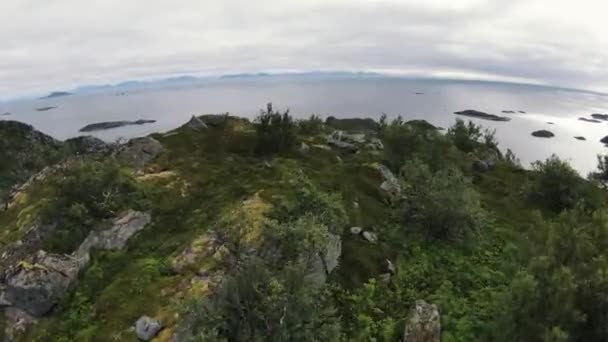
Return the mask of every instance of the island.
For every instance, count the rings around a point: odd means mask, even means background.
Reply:
[[[577,120],[591,123],[601,123],[601,121],[596,119],[591,119],[583,117],[581,117]]]
[[[55,106],[44,106],[46,107],[41,107],[35,109],[38,111],[47,111],[52,110],[58,108]]]
[[[44,97],[39,98],[41,99],[48,99],[52,98],[63,97],[72,95],[72,93],[61,91],[57,91],[59,92],[52,92],[48,95]]]
[[[591,117],[598,120],[608,121],[608,114],[604,114],[596,113],[595,114],[591,114]]]
[[[511,118],[499,116],[498,115],[490,114],[483,112],[475,110],[467,109],[468,110],[459,111],[454,113],[454,114],[459,115],[477,118],[486,120],[495,121],[501,121],[503,122],[512,120],[511,119]]]
[[[102,122],[90,124],[85,126],[78,131],[83,132],[91,132],[93,131],[106,130],[125,126],[136,125],[140,125],[152,123],[156,123],[156,120],[149,120],[141,119],[134,121],[118,121]]]
[[[577,137],[573,137],[576,139],[582,141],[586,141],[586,138],[582,136],[575,136]]]
[[[10,112],[6,112],[0,115],[3,116],[8,116],[12,114]]]
[[[532,133],[532,136],[542,138],[552,138],[556,135],[550,131],[546,130],[540,130]]]

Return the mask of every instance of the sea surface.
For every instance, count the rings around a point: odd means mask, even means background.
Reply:
[[[449,127],[457,117],[452,112],[468,109],[474,109],[490,113],[513,117],[510,122],[495,122],[476,119],[472,120],[495,131],[502,150],[512,149],[526,167],[532,162],[556,154],[569,161],[583,175],[596,168],[596,155],[608,152],[600,141],[608,132],[608,122],[590,123],[577,120],[593,113],[608,113],[608,95],[544,87],[503,83],[370,77],[246,77],[209,80],[184,87],[114,91],[91,95],[76,95],[50,99],[28,100],[0,103],[0,113],[11,112],[9,116],[0,116],[0,120],[17,120],[31,124],[36,128],[60,140],[81,135],[78,130],[89,123],[120,120],[155,119],[157,123],[138,126],[131,126],[90,133],[109,141],[171,130],[186,122],[193,115],[228,112],[232,115],[254,118],[268,102],[273,102],[278,109],[289,108],[295,118],[304,118],[314,113],[324,117],[378,117],[384,112],[391,118],[401,114],[405,119],[423,119],[442,127]],[[531,132],[545,128],[556,134],[555,139],[532,138]],[[525,114],[502,114],[502,110],[525,111]],[[58,107],[47,111],[35,110],[49,105]],[[573,136],[584,136],[588,141],[577,141]]]

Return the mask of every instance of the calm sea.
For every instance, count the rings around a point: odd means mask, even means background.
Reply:
[[[250,78],[220,79],[180,88],[151,89],[90,95],[77,95],[52,99],[9,102],[0,104],[0,113],[11,112],[11,116],[1,116],[0,120],[17,120],[31,124],[38,129],[59,139],[64,139],[80,135],[78,130],[89,123],[118,120],[155,119],[155,124],[132,126],[97,132],[92,134],[106,140],[114,140],[120,137],[127,138],[170,130],[184,123],[192,114],[218,113],[229,112],[234,115],[253,118],[267,102],[273,102],[277,108],[289,108],[295,117],[304,118],[313,113],[323,116],[350,117],[379,117],[383,112],[393,117],[399,114],[408,119],[422,119],[446,128],[456,120],[452,112],[467,109],[475,109],[500,115],[503,110],[525,111],[527,114],[503,114],[514,117],[510,122],[475,121],[496,130],[501,149],[511,148],[524,164],[547,157],[554,153],[570,161],[575,168],[584,175],[596,167],[596,155],[608,151],[598,140],[608,134],[608,122],[590,123],[579,121],[579,117],[597,113],[608,113],[608,96],[541,87],[482,82],[472,82],[433,80],[416,80],[376,77],[264,77]],[[552,139],[532,138],[531,131],[547,128],[557,135]],[[35,108],[57,106],[52,110],[38,112]],[[574,136],[585,136],[588,141],[577,141]]]

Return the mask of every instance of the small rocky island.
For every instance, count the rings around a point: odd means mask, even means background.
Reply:
[[[12,114],[10,112],[6,112],[0,115],[3,116],[8,116]]]
[[[601,123],[601,121],[596,119],[591,119],[583,117],[581,117],[577,120],[591,123]]]
[[[156,120],[149,120],[141,119],[134,121],[117,121],[103,122],[90,124],[85,126],[78,131],[83,132],[89,132],[102,130],[106,130],[125,126],[136,125],[140,125],[152,123],[156,123]]]
[[[537,130],[539,131],[534,131],[532,134],[532,136],[542,138],[552,138],[556,135],[550,131],[546,130]]]
[[[608,114],[607,114],[593,113],[595,114],[591,114],[591,117],[597,120],[599,120],[608,121]]]
[[[41,99],[48,99],[52,98],[63,97],[72,95],[72,93],[61,91],[57,91],[59,92],[53,92],[48,95],[44,97],[39,98]]]
[[[476,118],[493,121],[499,121],[504,122],[509,121],[512,119],[510,118],[496,115],[483,112],[475,110],[467,109],[468,110],[459,111],[454,113],[454,114]]]
[[[582,136],[576,136],[575,139],[582,141],[586,141],[586,138]]]
[[[52,110],[58,108],[55,106],[44,106],[46,107],[42,107],[36,108],[36,110],[41,112],[43,111],[47,111]]]

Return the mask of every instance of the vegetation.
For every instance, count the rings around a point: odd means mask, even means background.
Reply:
[[[604,313],[608,312],[608,263],[604,254],[608,246],[608,216],[605,187],[606,159],[600,159],[598,171],[585,180],[556,155],[524,171],[513,152],[499,153],[493,132],[459,119],[445,134],[425,121],[383,120],[372,125],[366,120],[322,122],[317,116],[295,123],[288,112],[279,113],[269,105],[253,123],[227,116],[221,126],[199,130],[177,129],[177,134],[155,135],[166,150],[139,172],[108,158],[82,158],[32,186],[19,201],[0,215],[3,245],[21,239],[33,217],[58,224],[58,231],[44,243],[44,250],[70,253],[90,231],[129,208],[151,212],[152,222],[120,251],[93,251],[91,262],[68,297],[53,312],[19,336],[19,341],[134,341],[133,323],[142,315],[156,317],[165,325],[157,340],[167,341],[184,326],[191,328],[192,341],[400,341],[413,304],[420,298],[437,305],[441,315],[442,341],[601,341],[608,339]],[[380,150],[359,142],[360,153],[348,154],[325,147],[326,133],[353,125],[385,146]],[[381,186],[385,179],[377,170],[381,163],[393,171],[402,195],[389,203]],[[342,254],[331,273],[324,257],[334,247],[339,236]],[[290,153],[300,140],[312,146],[307,153]],[[177,271],[172,263],[186,253],[189,266]],[[373,244],[350,227],[378,234]],[[492,166],[480,171],[472,166],[479,160]]]
[[[289,114],[289,109],[282,113],[273,110],[272,103],[268,103],[266,111],[261,111],[260,115],[256,118],[256,125],[257,139],[256,148],[259,153],[273,153],[289,151],[295,144],[296,138],[296,127],[291,116]]]

